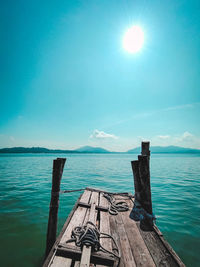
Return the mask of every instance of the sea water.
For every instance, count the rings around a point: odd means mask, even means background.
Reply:
[[[53,159],[60,157],[66,157],[67,159],[60,188],[64,190],[92,187],[114,192],[130,192],[134,193],[133,184],[133,178],[130,161],[136,159],[136,155],[132,154],[0,154],[0,248],[1,266],[41,266],[44,255],[50,198],[52,169]],[[151,184],[153,207],[154,213],[157,219],[156,223],[164,236],[181,258],[187,266],[199,266],[200,258],[199,247],[200,249],[200,156],[189,154],[153,154],[151,157]],[[78,197],[81,192],[77,192],[60,195],[60,201],[58,231],[60,230]]]

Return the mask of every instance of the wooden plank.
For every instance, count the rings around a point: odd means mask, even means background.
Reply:
[[[144,231],[140,228],[140,224],[138,221],[136,224],[147,247],[154,261],[156,266],[175,267],[181,266],[174,260],[170,253],[163,244],[156,233],[153,231]]]
[[[178,266],[183,267],[185,267],[185,264],[184,264],[176,253],[170,245],[164,238],[162,233],[160,231],[156,225],[155,224],[153,228],[154,230],[154,231],[157,235],[163,244],[170,253],[171,255],[178,265]]]
[[[91,221],[96,225],[94,226],[98,227],[97,224],[97,212],[96,208],[99,204],[99,192],[93,192],[90,203],[91,203],[91,206],[94,205],[94,214],[89,216],[92,216],[90,217],[89,217],[89,221],[93,220],[95,221]],[[89,265],[90,267],[94,267],[95,265],[91,263]]]
[[[155,267],[155,264],[143,239],[134,220],[133,220],[129,217],[129,213],[131,212],[123,212],[122,211],[121,216],[124,226],[129,242],[135,262],[137,266],[150,267]]]
[[[81,260],[82,253],[81,249],[79,247],[71,246],[70,246],[66,244],[61,245],[63,246],[59,245],[57,251],[57,255],[60,256],[64,257],[73,258],[73,260],[79,262],[80,258]],[[108,254],[106,254],[100,251],[96,252],[93,252],[91,255],[91,259],[90,261],[95,264],[101,264],[102,267],[102,264],[106,264],[106,266],[113,266],[114,262],[114,260],[112,256]],[[91,267],[91,262],[90,265]]]
[[[94,223],[96,222],[96,218],[97,212],[95,209],[98,204],[99,193],[97,192],[92,192],[91,195],[89,202],[89,207],[91,208],[87,209],[87,210],[85,218],[83,222],[83,224],[86,224],[88,220],[89,221],[94,221]],[[93,213],[91,213],[92,204],[94,206],[93,209]],[[95,218],[89,218],[89,216],[95,216]]]
[[[74,266],[75,267],[80,267],[80,261],[75,261]]]
[[[119,236],[119,240],[121,245],[121,257],[123,258],[123,262],[126,267],[136,267],[136,265],[132,252],[128,237],[127,236],[124,226],[121,216],[120,212],[119,214],[115,216],[115,221],[117,225],[116,228],[117,231]]]
[[[111,235],[110,230],[109,213],[107,212],[101,211],[100,214],[100,232],[105,233]],[[107,250],[112,252],[112,242],[110,238],[101,238],[100,241],[101,246]],[[107,200],[104,196],[103,198],[103,193],[100,193],[100,201],[99,205],[107,209],[108,209],[108,205],[109,205]],[[107,265],[99,266],[101,265],[96,265],[96,267],[104,267]]]
[[[115,221],[115,216],[112,216],[112,214],[109,218],[110,226],[110,230],[111,234],[115,241],[120,252],[120,256],[121,255],[121,251],[122,251],[120,240],[117,230],[117,225]],[[121,257],[120,262],[120,263],[119,267],[125,267],[123,257]],[[114,265],[114,267],[118,266],[118,261],[116,261]]]
[[[67,258],[59,256],[56,256],[53,261],[51,265],[49,266],[60,267],[71,267],[72,259]]]
[[[91,206],[91,204],[87,204],[82,202],[79,202],[79,206],[81,206],[86,208],[90,208]],[[96,209],[102,211],[108,211],[108,208],[107,208],[100,206],[96,206]]]
[[[111,234],[110,231],[109,214],[108,212],[102,212],[104,211],[100,212],[100,232],[105,233],[110,235]],[[109,251],[112,251],[112,242],[110,238],[102,238],[101,240],[100,238],[100,243],[103,247]],[[104,198],[102,194],[100,194],[100,205],[104,207],[108,207],[108,203],[107,199]]]
[[[97,211],[96,210],[96,205],[98,205],[99,195],[99,193],[97,192],[92,192],[91,198],[89,203],[91,204],[90,214],[89,217],[89,221],[90,221],[95,224],[96,222]],[[93,205],[93,209],[92,207]]]
[[[119,234],[117,229],[118,227],[116,223],[115,216],[109,215],[110,231],[111,234],[117,244],[118,247],[120,252],[121,257],[120,262],[120,267],[124,267],[126,266],[124,262],[123,255],[121,255],[122,248],[121,246]],[[133,203],[132,202],[128,196],[131,194],[126,193],[128,194],[120,195],[115,194],[115,196],[114,196],[116,201],[126,201],[130,209],[133,207]],[[115,262],[114,266],[118,266],[118,260],[115,260]],[[112,242],[113,247],[114,249],[114,245]],[[128,203],[127,201],[128,199],[129,201]]]
[[[64,243],[71,238],[71,234],[72,230],[74,227],[82,225],[84,219],[87,211],[87,209],[83,207],[80,207],[78,206],[73,216],[61,239],[60,243]],[[91,192],[89,191],[84,191],[83,195],[81,197],[80,201],[87,203],[89,202],[91,196]],[[51,266],[53,267],[58,266],[60,260],[56,254],[55,257]],[[70,245],[75,245],[73,241]]]
[[[89,267],[90,265],[91,248],[92,247],[83,246],[82,254],[81,258],[80,267]]]
[[[61,239],[61,243],[63,243],[70,239],[71,237],[71,233],[73,228],[77,226],[81,226],[85,217],[87,210],[86,208],[82,207],[78,207],[76,211],[75,211],[73,216],[66,230]],[[90,199],[91,193],[90,191],[84,191],[84,192],[80,200],[81,201],[87,203],[88,203]],[[70,244],[72,244],[71,242]]]
[[[98,205],[98,199],[99,193],[97,192],[92,192],[90,203],[91,203],[91,209],[90,207],[89,217],[88,221],[89,221],[96,225],[96,218],[97,216],[96,205]],[[82,254],[81,258],[80,267],[89,267],[90,265],[91,247],[89,247],[83,246]]]
[[[90,201],[90,200],[92,192],[88,190],[85,190],[82,196],[81,197],[80,201],[78,202],[82,202],[87,204],[88,203],[89,205]]]
[[[99,206],[101,206],[105,208],[106,209],[110,208],[109,207],[109,203],[107,199],[103,196],[103,193],[100,193],[100,201]]]

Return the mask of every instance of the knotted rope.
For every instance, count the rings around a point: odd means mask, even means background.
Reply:
[[[92,251],[96,252],[100,250],[108,253],[119,259],[120,259],[119,252],[119,250],[115,241],[111,235],[104,233],[100,232],[97,228],[92,222],[88,221],[85,225],[81,226],[78,226],[72,229],[71,239],[67,240],[66,243],[75,242],[76,246],[81,247],[81,249],[84,245],[88,247],[89,246],[91,246],[92,250]],[[116,248],[112,249],[116,251],[116,253],[109,251],[102,246],[99,241],[102,238],[110,238],[113,242],[115,247]]]
[[[116,202],[115,198],[114,198],[113,194],[109,193],[104,193],[103,195],[108,201],[110,203],[109,208],[109,213],[112,215],[117,215],[119,211],[120,212],[128,211],[129,209],[128,205],[126,201],[122,201]]]

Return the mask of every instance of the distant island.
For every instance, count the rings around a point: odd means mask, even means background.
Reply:
[[[173,146],[152,146],[150,147],[151,153],[178,153],[176,154],[183,153],[192,153],[196,154],[200,153],[200,149],[184,148],[185,147]],[[132,149],[127,151],[127,153],[137,153],[137,154],[141,152],[141,148],[139,147]]]
[[[77,149],[71,150],[53,149],[49,149],[41,147],[33,147],[29,148],[25,147],[20,147],[4,148],[0,149],[0,153],[67,153],[65,154],[72,153],[123,153],[129,153],[138,154],[142,151],[140,147],[134,148],[125,152],[113,152],[100,147],[85,146]],[[166,147],[158,146],[153,146],[149,149],[151,149],[151,153],[172,153],[181,154],[185,153],[196,154],[200,154],[200,149],[196,149],[186,148],[175,146],[164,146]]]

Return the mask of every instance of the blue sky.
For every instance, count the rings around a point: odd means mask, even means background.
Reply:
[[[87,0],[81,1],[38,1],[38,0],[1,1],[1,20],[0,65],[1,71],[0,90],[0,147],[25,146],[39,146],[70,149],[85,145],[100,146],[116,151],[123,151],[140,145],[140,140],[150,140],[152,145],[175,145],[200,148],[200,128],[199,124],[200,102],[200,2],[180,0],[152,1]],[[122,39],[125,32],[129,27],[136,24],[143,28],[145,37],[144,46],[138,54],[130,54],[122,48]]]

